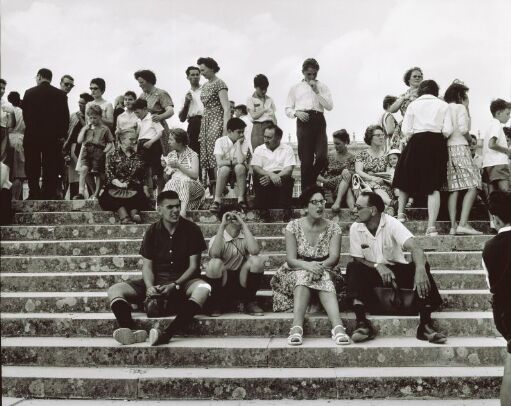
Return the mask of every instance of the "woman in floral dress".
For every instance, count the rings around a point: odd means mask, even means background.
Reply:
[[[199,137],[200,145],[200,162],[201,170],[207,175],[202,177],[204,182],[207,176],[209,181],[210,191],[214,191],[213,182],[216,178],[216,161],[213,152],[216,139],[226,133],[227,122],[231,117],[227,86],[224,81],[218,78],[216,74],[220,69],[217,63],[214,59],[200,57],[197,62],[201,73],[208,81],[202,86],[201,95],[201,100],[204,106]]]
[[[303,191],[302,198],[307,210],[307,215],[303,218],[292,220],[286,227],[286,262],[276,273],[270,282],[274,292],[273,303],[273,311],[285,311],[292,307],[294,308],[294,317],[288,340],[288,345],[301,345],[303,341],[303,324],[306,310],[310,303],[311,293],[316,292],[323,307],[326,311],[332,326],[332,339],[339,345],[349,344],[350,340],[346,333],[340,317],[336,288],[341,278],[338,266],[341,244],[341,229],[339,225],[329,220],[324,219],[325,205],[324,191],[318,186],[313,186]]]

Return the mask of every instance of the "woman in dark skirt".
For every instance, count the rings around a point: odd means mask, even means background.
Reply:
[[[99,203],[103,210],[113,211],[118,213],[122,225],[123,224],[141,223],[140,210],[148,209],[149,203],[147,196],[148,192],[147,186],[143,184],[146,176],[146,168],[144,162],[138,153],[135,151],[137,143],[137,135],[134,131],[128,130],[123,132],[119,136],[119,145],[114,151],[107,155],[106,168],[106,173],[107,179],[105,188],[99,199]]]
[[[419,97],[409,105],[402,123],[402,130],[407,137],[411,137],[404,149],[396,168],[393,183],[393,188],[399,188],[398,220],[403,221],[407,220],[404,211],[409,195],[428,195],[428,227],[425,235],[438,235],[435,224],[438,216],[440,205],[440,190],[446,179],[448,153],[446,137],[452,133],[453,127],[448,108],[448,104],[437,97],[440,89],[434,80],[425,80],[419,85],[418,92]]]

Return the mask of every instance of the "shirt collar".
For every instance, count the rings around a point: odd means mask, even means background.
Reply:
[[[276,148],[272,151],[271,149],[266,146],[267,145],[263,143],[262,145],[264,145],[265,149],[269,151],[270,152],[274,153],[275,152],[279,149],[282,148],[282,144],[283,146],[282,141],[277,148]]]
[[[501,228],[498,230],[498,234],[501,234],[502,233],[511,231],[511,224],[510,226],[506,226]]]
[[[145,121],[152,121],[152,116],[150,112],[148,112],[145,117],[141,120],[142,122]]]
[[[375,235],[378,234],[378,231],[384,228],[387,222],[387,217],[386,219],[387,214],[382,212],[379,224]],[[370,233],[365,223],[357,223],[357,229],[361,231],[366,230]]]
[[[435,96],[430,94],[425,94],[417,98],[417,100],[430,99],[439,99]]]
[[[244,238],[244,237],[243,233],[240,232],[237,237],[233,237],[226,231],[228,230],[224,230],[224,238],[225,242],[229,242],[236,239],[240,239]]]

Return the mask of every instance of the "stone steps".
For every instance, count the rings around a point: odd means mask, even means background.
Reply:
[[[385,398],[390,399],[432,398],[441,399],[484,399],[497,398],[503,372],[503,367],[386,367],[364,368],[217,368],[144,368],[102,367],[98,368],[5,366],[2,370],[3,376],[3,394],[7,396],[20,396],[56,398],[135,399],[337,399]]]
[[[88,313],[2,313],[1,337],[37,336],[42,337],[111,337],[116,322],[112,313]],[[216,337],[233,336],[252,336],[256,332],[258,337],[287,337],[293,317],[292,313],[267,313],[263,316],[256,317],[240,313],[226,313],[219,317],[197,315],[192,325],[183,332],[182,336],[211,336]],[[494,337],[499,335],[494,325],[492,311],[480,312],[446,312],[433,313],[432,317],[440,330],[451,336],[460,337]],[[395,336],[415,337],[419,316],[386,316],[370,315],[369,318],[378,331],[378,337]],[[327,334],[331,326],[325,314],[319,313],[308,313],[304,327],[304,335],[313,337]],[[149,329],[154,326],[160,326],[171,318],[147,318],[145,313],[132,313],[140,328]],[[349,333],[355,328],[355,320],[352,312],[347,313],[343,312],[341,316]]]
[[[62,225],[17,225],[0,227],[0,237],[2,241],[58,240],[106,238],[111,239],[119,239],[142,238],[149,224],[132,225],[110,224],[82,225],[84,224]],[[249,226],[255,236],[276,236],[283,235],[286,224],[282,222],[268,223],[249,222]],[[409,221],[404,224],[413,234],[419,236],[425,233],[428,224],[423,221]],[[210,237],[216,234],[219,222],[215,223],[198,223],[205,236]],[[471,221],[470,224],[476,229],[486,234],[490,233],[489,221]],[[440,234],[448,234],[450,227],[450,223],[446,221],[437,222],[437,228]],[[338,223],[347,235],[352,221],[342,221]]]
[[[26,273],[14,273],[0,272],[1,292],[48,291],[103,291],[113,284],[132,279],[138,279],[142,277],[142,273],[139,269],[135,271],[111,272],[84,272],[74,271],[70,272]],[[432,272],[439,289],[487,289],[486,275],[484,271],[434,270]],[[276,270],[266,270],[263,276],[262,288],[270,289],[270,281]]]
[[[0,295],[1,300],[0,307],[0,312],[18,312],[22,313],[45,312],[55,313],[64,312],[110,312],[106,291],[94,292],[53,292],[2,292]],[[440,290],[444,303],[443,307],[445,310],[456,311],[466,310],[475,311],[486,311],[491,309],[490,294],[488,290]],[[271,290],[259,290],[257,294],[261,307],[266,311],[271,311],[272,307],[272,298],[273,294]]]

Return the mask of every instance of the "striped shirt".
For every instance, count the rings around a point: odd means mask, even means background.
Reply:
[[[224,246],[221,253],[221,258],[227,270],[239,270],[246,258],[249,254],[247,244],[242,232],[236,237],[232,237],[225,229],[224,231],[223,237],[224,241]],[[214,241],[217,236],[216,235],[209,241],[209,248],[208,253],[210,253]]]

